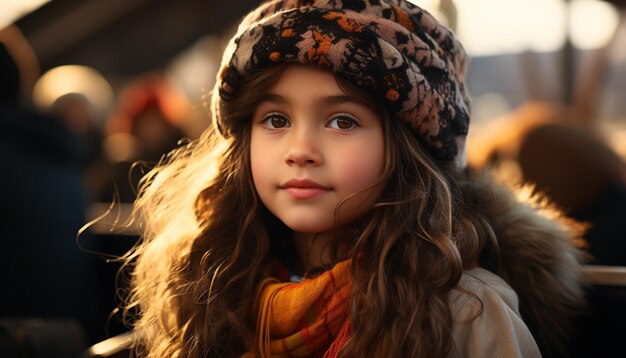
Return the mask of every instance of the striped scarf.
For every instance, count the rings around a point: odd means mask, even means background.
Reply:
[[[320,357],[337,357],[340,349],[352,333],[349,318],[349,297],[351,293],[351,260],[339,263],[332,269],[313,279],[306,279],[300,283],[281,283],[278,279],[271,277],[263,279],[258,285],[255,302],[256,329],[258,349],[262,357],[281,357],[288,356],[303,357],[307,356]],[[242,357],[253,357],[250,352]]]

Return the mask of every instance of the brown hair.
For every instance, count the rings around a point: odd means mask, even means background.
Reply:
[[[133,326],[142,338],[140,352],[155,356],[236,356],[255,346],[254,326],[251,320],[254,292],[261,268],[269,253],[277,247],[289,249],[287,228],[263,207],[256,194],[250,171],[250,117],[257,103],[279,78],[285,67],[276,67],[259,72],[251,79],[232,103],[221,110],[220,115],[229,117],[229,138],[225,139],[210,129],[198,140],[170,155],[169,160],[145,177],[135,211],[145,225],[143,240],[129,256],[131,275],[131,293],[127,302],[127,313],[136,307],[139,313]],[[484,219],[465,205],[462,191],[457,184],[465,180],[453,163],[434,162],[424,151],[410,128],[398,119],[385,114],[384,127],[386,159],[380,198],[367,217],[356,225],[357,233],[349,251],[339,253],[335,245],[334,260],[353,258],[353,289],[351,311],[353,334],[341,351],[342,356],[411,356],[420,357],[443,356],[449,350],[451,319],[446,297],[459,281],[462,271],[478,260],[479,251],[487,245],[495,248],[492,231]],[[336,76],[339,85],[347,94],[367,103],[373,103],[368,95],[340,76]]]
[[[486,248],[496,249],[495,237],[486,219],[466,205],[462,187],[467,178],[458,172],[454,162],[436,162],[427,155],[409,127],[394,118],[387,118],[385,188],[367,224],[355,243],[352,255],[354,262],[368,262],[355,266],[351,311],[353,334],[341,352],[346,356],[360,356],[368,353],[374,356],[436,357],[445,355],[450,348],[452,319],[447,299],[449,293],[457,284],[463,271],[479,261],[479,254]]]

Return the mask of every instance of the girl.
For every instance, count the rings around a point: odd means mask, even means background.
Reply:
[[[136,207],[144,226],[143,240],[131,254],[132,284],[127,310],[137,309],[137,352],[151,356],[232,357],[242,356],[529,357],[563,353],[569,319],[581,304],[579,252],[572,244],[573,229],[539,215],[532,207],[519,203],[507,190],[470,174],[464,165],[464,144],[469,122],[469,101],[464,84],[465,53],[451,32],[423,10],[403,0],[273,0],[247,15],[225,53],[213,96],[213,125],[200,139],[170,155],[169,159],[146,177]]]

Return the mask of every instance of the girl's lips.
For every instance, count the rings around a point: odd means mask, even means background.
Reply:
[[[311,199],[328,192],[332,190],[331,188],[322,185],[314,181],[307,179],[291,179],[281,185],[280,184],[280,188],[286,192],[294,198],[299,199]]]
[[[296,199],[311,199],[324,194],[330,191],[330,189],[321,188],[305,187],[288,187],[282,189],[291,196]]]

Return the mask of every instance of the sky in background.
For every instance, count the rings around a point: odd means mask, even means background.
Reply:
[[[458,20],[457,33],[471,56],[495,55],[506,53],[518,53],[527,50],[543,52],[556,51],[564,44],[568,19],[571,26],[570,35],[574,46],[583,49],[599,48],[608,42],[615,32],[618,22],[618,13],[614,6],[606,2],[598,0],[570,0],[569,3],[563,0],[408,0],[428,9],[441,19],[446,17],[438,10],[441,3],[451,4],[456,7]],[[45,4],[48,0],[2,0],[0,7],[0,28],[8,25],[25,14]]]
[[[609,3],[598,0],[571,0],[569,6],[565,0],[454,0],[458,19],[456,32],[470,55],[475,56],[495,55],[509,53],[519,53],[525,51],[547,52],[556,51],[562,47],[566,39],[567,19],[570,23],[570,37],[575,47],[582,49],[592,49],[602,47],[610,40],[618,25],[618,11]],[[439,11],[440,0],[409,0],[428,9],[436,16],[445,19],[445,15]]]

